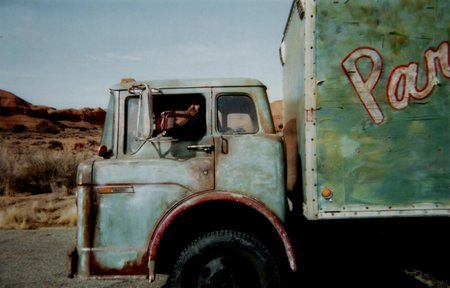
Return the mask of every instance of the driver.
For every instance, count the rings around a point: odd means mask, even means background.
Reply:
[[[205,110],[202,106],[198,100],[194,100],[189,106],[187,110],[188,117],[184,119],[175,123],[173,127],[168,129],[161,132],[157,137],[170,137],[182,140],[195,140],[203,136],[206,132],[205,114]]]

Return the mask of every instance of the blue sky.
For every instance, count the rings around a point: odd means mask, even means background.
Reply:
[[[267,85],[270,101],[281,99],[282,88],[281,71],[278,50],[292,0],[0,0],[0,89],[8,90],[34,104],[51,106],[57,108],[106,107],[108,98],[108,88],[124,77],[132,77],[139,80],[182,78],[247,77],[259,79]]]

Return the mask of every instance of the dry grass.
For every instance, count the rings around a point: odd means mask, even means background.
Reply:
[[[75,196],[68,196],[62,197],[52,194],[42,194],[40,195],[9,197],[8,196],[0,197],[0,228],[5,229],[34,229],[42,227],[63,226],[72,226],[76,225],[77,217],[75,201]]]
[[[47,226],[76,225],[76,210],[74,192],[76,181],[76,173],[78,164],[85,159],[95,157],[96,151],[100,138],[101,130],[87,130],[83,131],[72,129],[57,134],[23,133],[0,132],[0,228],[7,229],[29,229]]]
[[[20,154],[16,154],[7,149],[0,149],[0,156],[2,160],[0,166],[0,184],[3,184],[3,189],[0,188],[4,195],[11,196],[22,193],[38,194],[50,192],[69,195],[75,186],[76,169],[80,162],[92,156],[85,152],[75,154],[65,151],[53,151],[31,150]]]
[[[0,195],[13,196],[25,193],[31,194],[52,193],[64,194],[66,195],[71,194],[75,185],[76,170],[79,163],[84,160],[95,156],[95,152],[100,138],[100,132],[84,131],[70,131],[56,135],[50,134],[28,133],[17,134],[4,132],[1,136],[0,159]]]

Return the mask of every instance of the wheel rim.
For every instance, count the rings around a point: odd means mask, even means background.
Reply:
[[[215,287],[226,288],[253,287],[258,287],[259,281],[253,266],[246,260],[241,257],[222,256],[214,258],[207,262],[201,268],[198,275],[198,287],[205,288],[211,288]]]
[[[227,288],[240,288],[259,287],[263,288],[276,287],[282,287],[278,270],[278,265],[267,248],[260,242],[256,239],[244,233],[232,230],[220,230],[207,233],[195,239],[186,247],[178,258],[168,279],[168,287],[175,288],[210,288],[214,287]]]

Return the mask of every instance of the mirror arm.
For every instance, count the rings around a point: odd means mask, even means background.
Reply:
[[[175,138],[169,137],[153,137],[149,139],[145,139],[148,140],[150,142],[177,142],[180,140]]]

